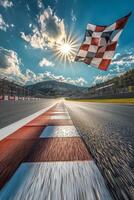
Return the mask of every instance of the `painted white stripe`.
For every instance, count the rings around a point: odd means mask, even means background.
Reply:
[[[67,110],[64,108],[56,108],[56,111],[60,111],[65,112]]]
[[[68,116],[68,112],[64,112],[63,110],[63,112],[59,111],[60,112],[57,111],[55,112],[51,112],[54,114],[62,114],[60,115],[67,114]]]
[[[0,140],[4,139],[6,137],[14,132],[25,125],[26,124],[30,122],[32,120],[45,112],[55,105],[56,103],[52,105],[43,109],[42,109],[39,111],[31,115],[20,120],[16,122],[1,129],[0,130]]]
[[[0,199],[7,200],[39,200],[97,200],[110,200],[112,199],[105,185],[104,180],[97,167],[93,161],[85,161],[83,162],[61,162],[39,163],[23,163],[14,175],[1,191],[0,195]]]
[[[75,127],[73,126],[49,126],[45,128],[40,136],[40,138],[44,138],[57,137],[79,137],[79,135]]]
[[[49,117],[51,118],[49,119],[70,119],[70,116],[68,115],[54,115]]]

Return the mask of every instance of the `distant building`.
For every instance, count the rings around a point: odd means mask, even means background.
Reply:
[[[112,79],[102,83],[96,85],[88,89],[90,97],[100,97],[117,96],[134,96],[134,70],[130,70],[130,71],[119,77],[116,77]]]

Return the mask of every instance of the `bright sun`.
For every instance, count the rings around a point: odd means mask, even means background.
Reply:
[[[60,48],[61,53],[66,54],[66,55],[70,53],[71,49],[71,45],[68,43],[64,43]]]
[[[55,51],[55,54],[56,58],[65,63],[68,62],[70,63],[74,61],[74,58],[76,54],[78,47],[78,38],[75,36],[73,36],[70,34],[64,39],[65,40],[59,43],[57,43]]]

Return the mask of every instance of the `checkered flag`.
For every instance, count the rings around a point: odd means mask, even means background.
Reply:
[[[82,62],[86,63],[87,64],[98,68],[102,70],[107,70],[108,67],[111,62],[114,55],[118,39],[122,32],[124,27],[127,22],[128,19],[131,14],[130,12],[128,15],[118,20],[114,23],[112,25],[106,26],[97,26],[92,24],[88,24],[87,27],[84,39],[80,47],[76,57],[75,56],[75,61]]]

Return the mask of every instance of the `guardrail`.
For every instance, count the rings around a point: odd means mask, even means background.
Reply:
[[[36,91],[34,90],[29,89],[22,85],[20,85],[17,83],[13,81],[9,81],[5,76],[4,78],[0,78],[0,101],[5,100],[17,101],[18,100],[37,100],[41,98],[37,98],[36,93]]]
[[[34,97],[24,97],[12,96],[4,95],[6,96],[0,95],[0,101],[6,100],[5,101],[11,100],[9,101],[15,101],[28,100],[40,100],[40,98]]]
[[[120,97],[118,96],[124,97],[122,96],[127,97],[127,96],[130,97],[134,97],[134,86],[132,85],[131,85],[124,87],[118,87],[114,85],[108,85],[110,86],[98,87],[90,89],[89,88],[89,93],[90,97],[103,97],[105,96],[110,97],[108,96],[117,97],[117,96]]]

